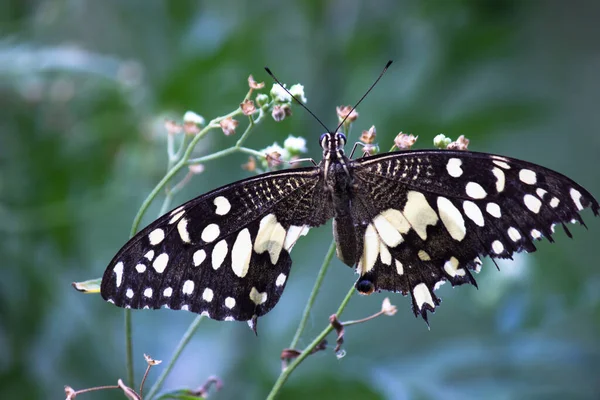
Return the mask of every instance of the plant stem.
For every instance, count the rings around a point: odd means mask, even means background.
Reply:
[[[324,259],[309,298],[304,309],[302,317],[292,341],[289,347],[291,349],[295,349],[306,325],[308,319],[315,300],[317,296],[323,280],[325,276],[334,254],[336,246],[335,245],[335,241],[332,241]]]
[[[124,309],[125,330],[125,334],[126,342],[125,340],[126,354],[126,366],[127,382],[128,386],[133,387],[135,383],[134,378],[133,348],[132,343],[132,324],[131,309]]]
[[[301,352],[299,356],[290,363],[281,373],[268,396],[266,400],[273,400],[285,383],[290,375],[305,358],[309,356],[314,348],[319,345],[326,336],[335,329],[329,323],[326,328]],[[354,284],[348,292],[337,310],[336,315],[339,317],[345,308],[355,291]]]
[[[197,316],[193,321],[184,334],[177,346],[169,362],[159,377],[153,385],[145,398],[149,400],[152,400],[162,385],[174,366],[180,355],[189,342],[196,331],[200,323],[204,318],[204,316]]]

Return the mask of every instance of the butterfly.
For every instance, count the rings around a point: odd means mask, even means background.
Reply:
[[[481,257],[511,258],[514,253],[536,251],[535,241],[545,238],[551,241],[556,226],[561,224],[568,237],[572,237],[565,223],[576,222],[584,224],[579,212],[588,207],[597,217],[600,205],[587,190],[561,174],[532,163],[502,156],[468,151],[434,150],[399,151],[352,159],[345,155],[346,136],[338,131],[321,134],[319,142],[323,152],[323,159],[315,166],[271,172],[235,182],[194,198],[160,217],[138,233],[119,250],[108,266],[102,278],[101,294],[104,299],[120,307],[157,309],[163,307],[194,312],[218,320],[248,321],[255,330],[257,318],[269,312],[278,302],[286,286],[292,263],[290,253],[301,236],[332,219],[337,257],[359,275],[355,287],[362,295],[386,290],[412,297],[412,311],[427,320],[427,312],[433,312],[441,302],[434,292],[442,283],[477,285],[472,273],[481,270]]]

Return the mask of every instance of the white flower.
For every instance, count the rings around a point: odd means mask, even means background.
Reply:
[[[295,84],[290,87],[290,93],[299,100],[303,102],[301,103],[306,103],[307,101],[304,91],[304,86],[300,84]]]
[[[292,98],[289,93],[286,92],[284,88],[279,85],[280,84],[275,83],[272,88],[270,92],[271,97],[277,102],[282,103],[288,103],[292,101]]]
[[[204,125],[205,123],[205,119],[201,116],[192,111],[188,111],[184,114],[183,119],[184,123],[190,123],[198,125]]]
[[[281,154],[280,155],[282,160],[288,160],[291,158],[290,153],[287,149],[283,148],[276,142],[262,150],[260,150],[261,153],[269,155],[275,153]]]
[[[302,137],[295,137],[291,135],[290,134],[286,140],[285,140],[283,145],[285,149],[289,150],[290,153],[303,153],[307,152],[306,144],[306,140]]]

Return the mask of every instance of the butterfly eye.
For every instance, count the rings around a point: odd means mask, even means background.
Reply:
[[[338,139],[342,146],[346,144],[347,140],[345,134],[341,133],[337,133],[337,135]]]
[[[319,143],[320,143],[322,147],[326,147],[328,142],[329,142],[329,135],[328,133],[324,133],[320,136]]]

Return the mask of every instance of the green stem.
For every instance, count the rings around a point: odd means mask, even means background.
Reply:
[[[148,393],[145,398],[149,400],[152,400],[162,385],[174,366],[180,355],[191,339],[195,333],[198,328],[200,323],[204,318],[203,316],[197,316],[188,328],[181,339],[176,348],[169,362],[159,377],[153,385]]]
[[[124,309],[125,331],[125,335],[126,339],[125,343],[126,347],[126,362],[127,384],[130,387],[135,387],[134,374],[133,351],[132,338],[132,324],[131,309]]]
[[[335,246],[335,241],[332,241],[324,259],[311,293],[304,309],[302,317],[289,348],[295,349],[304,330],[312,308],[329,266],[335,252],[336,244]]]
[[[290,375],[304,359],[310,355],[313,349],[317,347],[334,328],[330,323],[305,349],[304,349],[297,358],[292,361],[282,372],[275,383],[266,400],[273,400],[284,385]],[[355,291],[354,284],[348,292],[337,310],[336,315],[339,317],[347,305]]]

